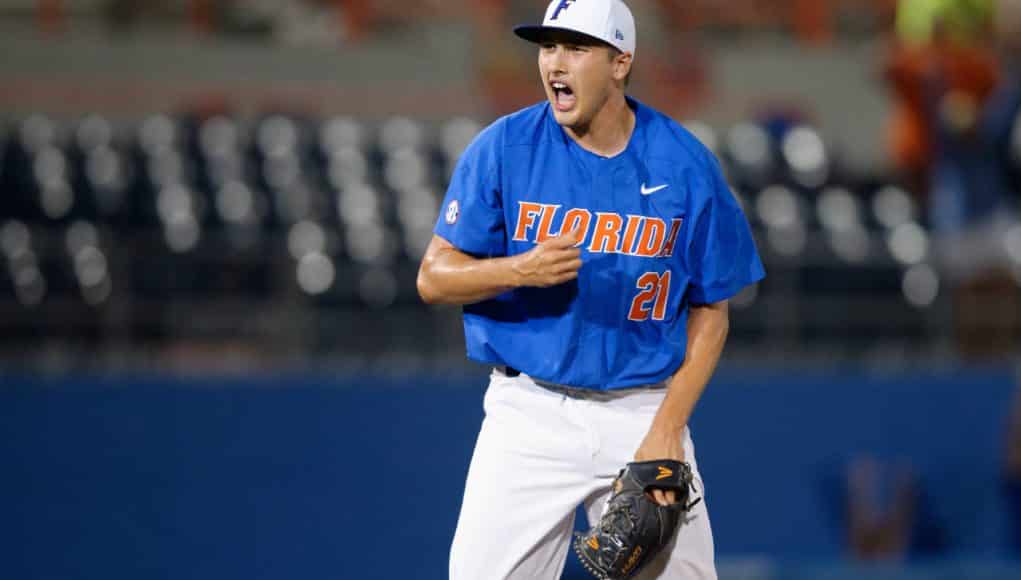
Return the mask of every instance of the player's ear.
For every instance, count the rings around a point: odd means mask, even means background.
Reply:
[[[632,64],[632,54],[628,52],[618,52],[613,59],[613,75],[614,79],[620,82],[624,82],[628,77],[630,73]]]

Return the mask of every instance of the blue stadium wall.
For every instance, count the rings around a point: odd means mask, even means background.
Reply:
[[[0,577],[25,580],[58,578],[135,579],[445,579],[446,556],[457,513],[463,479],[482,414],[483,374],[445,380],[438,377],[336,379],[293,375],[244,379],[143,377],[52,379],[5,376],[0,381]],[[849,459],[867,453],[882,460],[913,464],[922,481],[926,527],[917,557],[1001,559],[1007,556],[1007,520],[1000,479],[1005,433],[1015,381],[1006,368],[951,373],[868,375],[852,372],[722,373],[713,381],[692,422],[720,558],[764,556],[772,561],[821,562],[844,559],[843,475]],[[583,578],[572,563],[565,577]]]

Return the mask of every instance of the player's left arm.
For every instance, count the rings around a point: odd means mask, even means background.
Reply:
[[[668,382],[667,393],[656,414],[649,430],[635,454],[636,461],[667,459],[685,461],[682,435],[695,406],[713,373],[723,349],[729,329],[729,308],[727,299],[711,304],[691,305],[687,326],[687,348],[684,362]],[[654,490],[655,499],[663,506],[674,502],[674,492]]]
[[[666,459],[684,461],[683,436],[690,417],[716,367],[729,331],[728,299],[745,287],[759,281],[765,275],[748,222],[737,199],[730,189],[715,157],[706,149],[704,156],[703,186],[695,191],[701,193],[691,211],[692,226],[686,229],[685,262],[691,275],[690,285],[685,291],[690,304],[686,330],[687,342],[684,361],[668,382],[667,393],[635,455],[638,461]],[[662,504],[673,503],[674,493],[655,491],[655,499]]]

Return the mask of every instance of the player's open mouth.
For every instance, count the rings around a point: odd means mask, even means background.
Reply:
[[[554,96],[554,105],[557,110],[561,112],[569,111],[573,108],[577,101],[572,88],[565,83],[559,81],[555,81],[550,83]]]

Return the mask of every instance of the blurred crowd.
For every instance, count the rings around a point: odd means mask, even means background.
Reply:
[[[1017,286],[1021,276],[1011,265],[1010,255],[1021,251],[1021,243],[1011,231],[1018,220],[1018,201],[1021,197],[1021,116],[1021,4],[1015,0],[903,0],[898,8],[895,38],[884,70],[895,104],[889,132],[890,151],[903,182],[928,209],[928,221],[935,238],[937,258],[953,283],[955,314],[959,322],[959,342],[965,352],[976,354],[985,352],[1010,353],[1016,348],[1019,304]],[[988,321],[977,334],[967,322],[978,318]]]
[[[395,28],[420,26],[423,21],[469,21],[481,29],[505,29],[506,25],[522,18],[532,18],[546,3],[532,0],[425,0],[418,3],[397,0],[106,0],[99,3],[87,3],[117,31],[125,31],[148,20],[179,23],[202,32],[262,34],[286,40],[361,41]],[[689,34],[705,31],[721,31],[731,34],[760,34],[764,31],[789,35],[808,44],[824,43],[844,32],[875,32],[890,20],[896,0],[776,0],[769,2],[750,0],[633,0],[632,5],[640,12],[656,11],[659,22],[676,33]],[[41,26],[53,31],[63,30],[68,21],[82,14],[80,3],[73,0],[35,0],[35,10]],[[314,27],[319,35],[293,36],[284,32],[299,25]]]
[[[964,355],[978,358],[1017,355],[1019,335],[1019,273],[1012,257],[1021,251],[1017,230],[1021,192],[1021,2],[1014,0],[902,0],[899,4],[894,37],[884,71],[895,105],[889,128],[888,145],[903,184],[928,208],[928,220],[940,266],[949,281],[958,346]],[[862,559],[893,559],[939,553],[946,535],[928,514],[924,486],[909,465],[889,465],[867,456],[855,459],[848,468],[848,536],[851,553]],[[1005,456],[1000,469],[1012,554],[1021,554],[1021,401],[1019,397],[1005,434]]]
[[[699,34],[720,45],[776,36],[804,51],[846,50],[854,37],[881,48],[875,68],[893,106],[885,142],[893,174],[880,167],[851,172],[810,111],[782,103],[763,114],[741,110],[723,126],[680,119],[718,154],[764,248],[770,278],[738,302],[756,309],[736,321],[735,341],[766,349],[804,349],[833,344],[897,359],[883,339],[978,360],[1013,356],[1021,333],[1021,230],[1017,218],[1021,145],[1018,0],[927,0],[729,1],[632,0],[643,31],[640,85],[642,98],[684,111],[683,103],[716,98]],[[415,306],[414,287],[401,282],[413,269],[452,162],[483,119],[447,118],[436,123],[402,117],[398,109],[387,119],[323,116],[286,104],[245,118],[227,103],[213,110],[158,111],[144,119],[85,114],[69,119],[41,113],[12,119],[0,131],[0,182],[15,191],[0,211],[21,224],[4,228],[10,279],[0,281],[21,304],[39,305],[63,289],[94,307],[120,292],[163,301],[169,263],[211,268],[217,275],[194,274],[178,284],[228,296],[264,288],[270,301],[307,294],[320,304]],[[386,45],[385,38],[434,25],[462,23],[476,41],[479,88],[499,112],[536,99],[533,61],[507,31],[509,23],[534,20],[546,2],[501,0],[404,2],[377,0],[108,0],[94,17],[115,35],[141,36],[166,23],[197,33],[292,43]],[[41,0],[34,5],[41,30],[73,33],[86,8],[72,1]],[[71,267],[90,228],[74,227],[81,220],[116,238],[86,256],[103,268]],[[66,236],[78,242],[51,263],[21,260],[22,249]],[[89,328],[121,328],[127,318],[157,334],[180,318],[143,321],[149,307],[118,317],[99,317]],[[274,252],[247,251],[240,231],[260,231],[259,243],[291,253],[274,263]],[[137,256],[126,238],[152,228],[156,246]],[[299,239],[332,240],[314,252],[297,251],[282,240],[293,234]],[[39,334],[40,319],[25,313],[24,334]],[[415,136],[398,148],[389,141],[394,129]],[[194,250],[222,236],[228,249]],[[372,226],[372,235],[361,235],[362,221]]]
[[[1021,254],[1021,231],[1018,227],[1021,196],[1021,2],[1014,0],[900,0],[884,73],[894,105],[886,141],[901,183],[926,209],[936,259],[947,283],[959,352],[967,358],[985,359],[1018,355],[1021,304],[1018,290],[1021,280],[1016,258]],[[849,461],[846,475],[848,548],[853,557],[865,560],[885,560],[936,555],[944,549],[948,532],[931,516],[923,482],[910,462],[885,462],[864,454]],[[1005,452],[1000,472],[1011,554],[1021,555],[1021,387],[1003,439]]]

